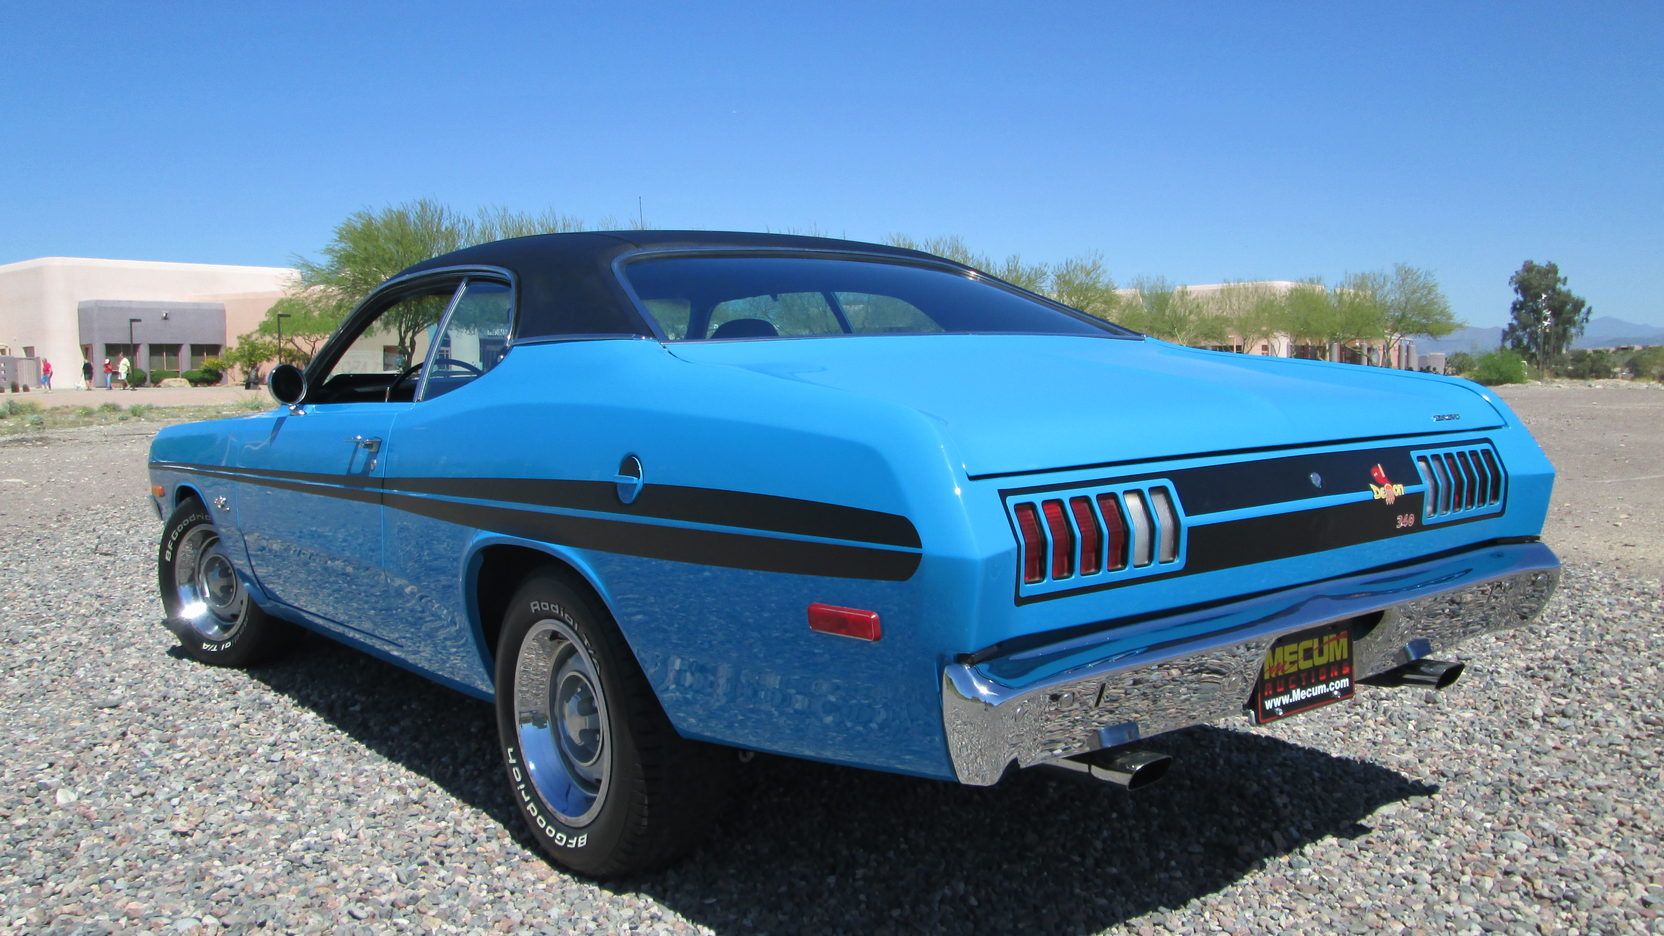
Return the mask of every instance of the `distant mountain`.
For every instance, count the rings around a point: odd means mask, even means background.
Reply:
[[[1591,318],[1583,335],[1573,343],[1573,348],[1605,348],[1629,345],[1664,345],[1664,328],[1634,323],[1611,317],[1604,316]],[[1503,327],[1480,328],[1462,328],[1441,339],[1414,338],[1417,351],[1421,353],[1482,352],[1500,347]]]
[[[1634,323],[1607,316],[1590,318],[1584,333],[1573,345],[1574,348],[1593,348],[1632,345],[1664,345],[1664,328]]]

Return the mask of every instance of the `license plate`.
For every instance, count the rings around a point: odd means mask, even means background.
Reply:
[[[1346,622],[1312,628],[1279,638],[1267,653],[1250,702],[1255,724],[1262,724],[1352,697],[1354,692],[1350,627]]]

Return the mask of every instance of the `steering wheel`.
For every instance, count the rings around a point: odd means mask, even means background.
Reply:
[[[435,357],[432,362],[436,369],[442,365],[461,369],[476,377],[483,374],[483,369],[469,362],[449,357]],[[391,402],[393,392],[398,386],[420,370],[424,362],[416,362],[403,369],[388,386],[384,396],[384,402]]]

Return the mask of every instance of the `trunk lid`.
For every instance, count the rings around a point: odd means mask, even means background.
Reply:
[[[889,401],[914,409],[940,422],[961,451],[967,475],[975,477],[1212,453],[1453,431],[1466,432],[1503,426],[1503,418],[1478,389],[1454,380],[1380,368],[1200,351],[1156,341],[1064,336],[938,335],[676,343],[667,346],[680,360],[735,368]]]

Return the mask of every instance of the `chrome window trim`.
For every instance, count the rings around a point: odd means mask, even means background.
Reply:
[[[519,278],[509,269],[488,264],[460,264],[402,274],[389,279],[372,291],[352,309],[322,345],[322,349],[304,369],[308,394],[319,384],[317,377],[333,366],[350,342],[342,343],[344,335],[350,333],[356,338],[360,330],[360,320],[390,294],[418,286],[424,281],[459,276],[465,279],[471,275],[502,280],[509,286],[511,293],[511,327],[505,350],[513,346],[521,321]],[[303,398],[302,404],[312,402]]]
[[[421,402],[424,398],[433,363],[437,359],[440,339],[444,336],[455,311],[473,278],[464,276],[459,282],[441,316],[420,372],[420,376],[413,395],[412,403]]]

